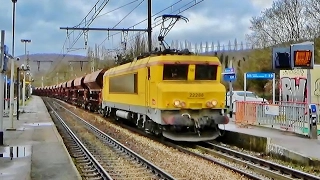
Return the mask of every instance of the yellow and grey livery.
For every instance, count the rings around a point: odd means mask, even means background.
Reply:
[[[221,135],[217,124],[227,124],[229,120],[225,113],[225,102],[226,90],[224,85],[220,82],[221,76],[221,63],[217,57],[178,54],[170,55],[159,54],[137,59],[129,63],[112,68],[106,71],[103,78],[102,103],[101,108],[104,116],[111,116],[129,120],[135,123],[137,127],[145,129],[148,132],[163,136],[176,141],[201,141],[212,140]]]

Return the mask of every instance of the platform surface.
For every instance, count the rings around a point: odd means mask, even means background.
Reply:
[[[27,180],[31,179],[36,180],[76,180],[81,178],[70,157],[63,143],[62,139],[53,123],[51,118],[41,98],[34,95],[30,101],[24,109],[26,113],[20,114],[19,121],[14,117],[14,127],[17,131],[6,131],[7,128],[11,128],[11,122],[6,116],[4,119],[4,146],[0,146],[0,180]]]
[[[311,158],[320,160],[320,140],[319,135],[317,140],[315,139],[310,139],[306,137],[303,137],[294,133],[265,127],[253,126],[243,127],[239,127],[232,121],[224,127],[220,126],[221,129],[247,134],[262,137],[266,137],[271,138],[270,143],[283,147],[289,150]]]

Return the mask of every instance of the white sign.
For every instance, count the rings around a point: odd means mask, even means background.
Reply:
[[[275,105],[266,105],[264,106],[265,112],[265,114],[268,115],[275,115],[275,116],[279,115],[279,106]]]

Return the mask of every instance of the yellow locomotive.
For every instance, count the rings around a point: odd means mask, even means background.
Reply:
[[[217,124],[226,124],[230,121],[225,113],[225,102],[226,90],[224,85],[220,83],[221,73],[221,63],[217,57],[201,56],[188,53],[177,53],[175,54],[154,54],[136,59],[131,62],[109,69],[104,74],[103,79],[102,100],[101,109],[105,117],[111,116],[117,118],[125,119],[135,123],[137,127],[145,129],[145,131],[177,141],[201,141],[212,140],[220,136],[220,131]]]
[[[164,37],[172,27],[174,23],[181,19],[187,21],[186,18],[180,15],[162,15],[163,22],[158,39],[165,50],[161,51],[156,50],[140,56],[132,61],[128,59],[126,64],[119,65],[110,69],[104,69],[92,73],[58,85],[54,89],[54,95],[58,98],[92,111],[97,111],[107,117],[112,117],[117,120],[124,119],[134,123],[137,127],[143,129],[147,132],[162,136],[175,141],[202,141],[213,140],[220,136],[219,124],[227,124],[229,121],[225,108],[226,90],[224,85],[220,83],[221,75],[221,64],[218,58],[214,56],[201,56],[190,53],[188,49],[182,50],[178,50],[167,48],[164,42]],[[34,93],[39,95],[52,96],[52,90],[45,88],[37,88]],[[167,19],[173,19],[167,28],[163,27]],[[149,51],[151,49],[151,45],[149,41]]]

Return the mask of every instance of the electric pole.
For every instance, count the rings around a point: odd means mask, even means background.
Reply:
[[[38,72],[40,69],[40,63],[43,62],[50,62],[52,66],[53,61],[47,60],[49,61],[41,61],[37,60],[39,61],[35,61],[33,62],[37,62],[38,68]]]
[[[44,77],[42,75],[41,80],[41,85],[42,89],[44,86],[43,82],[44,84],[43,80],[44,82]]]
[[[8,130],[6,131],[16,131],[16,128],[14,128],[13,114],[14,106],[14,73],[15,69],[14,64],[16,59],[15,56],[15,22],[16,6],[17,0],[12,0],[13,6],[12,26],[12,52],[11,57],[12,55],[11,61],[11,65],[10,84],[10,104],[9,115],[9,119],[11,122],[11,127],[6,129]]]
[[[56,80],[56,84],[59,84],[59,72],[57,72],[56,75],[57,76]]]
[[[71,66],[71,62],[79,62],[80,64],[80,69],[82,72],[83,68],[83,63],[85,62],[89,62],[87,61],[82,60],[78,61],[69,61],[69,65],[72,67],[72,71],[73,71],[73,67]]]
[[[148,48],[149,52],[152,52],[152,0],[148,0]]]
[[[24,109],[25,107],[25,99],[26,93],[25,95],[26,91],[26,71],[28,71],[29,67],[29,52],[27,52],[27,43],[31,43],[31,40],[29,39],[21,39],[21,42],[24,43],[25,53],[25,57],[26,59],[24,61],[24,65],[27,67],[22,67],[21,69],[23,72],[23,76],[22,93],[22,105]],[[20,93],[17,93],[17,103],[20,103]],[[17,88],[20,88],[20,83],[21,82],[17,81]],[[19,74],[18,76],[20,77]],[[18,90],[17,92],[19,92]]]
[[[0,77],[0,92],[2,92],[0,95],[0,146],[4,145],[4,144],[3,121],[4,120],[3,117],[4,110],[3,105],[4,107],[4,94],[2,91],[4,90],[3,75],[4,77],[3,68],[5,66],[3,66],[5,58],[5,46],[4,48],[5,42],[4,44],[5,38],[5,31],[3,30],[1,30],[1,35],[0,39],[1,43],[0,48],[0,64],[1,68]]]
[[[71,62],[69,62],[69,64],[71,72],[71,77],[74,77],[73,69],[73,65],[72,67]]]
[[[152,0],[148,0],[148,11],[147,15],[148,19],[148,25],[147,29],[132,29],[126,28],[128,29],[114,28],[100,28],[78,27],[60,27],[60,29],[65,30],[67,30],[67,36],[69,36],[68,31],[69,30],[80,30],[85,32],[92,31],[107,31],[108,33],[111,31],[131,32],[148,32],[148,49],[150,53],[152,50]],[[85,48],[87,44],[87,42],[86,41],[85,44]]]
[[[94,55],[93,51],[89,52],[90,54],[89,55],[91,64],[90,71],[91,69],[91,73],[95,71],[95,66],[94,68],[95,60],[95,53]]]

